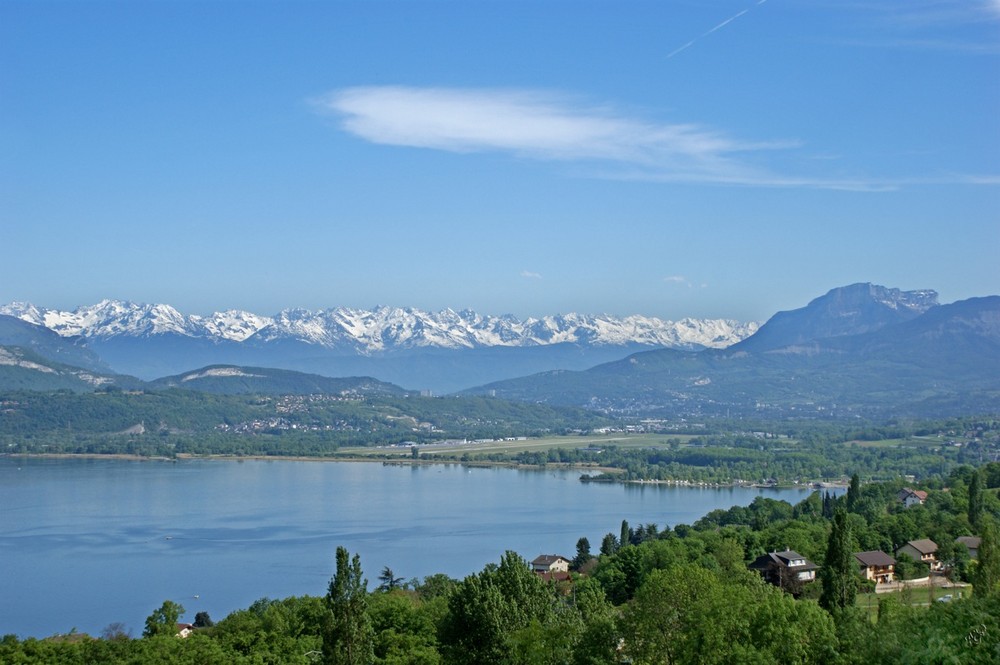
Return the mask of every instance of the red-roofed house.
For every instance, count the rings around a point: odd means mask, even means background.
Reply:
[[[905,488],[898,493],[898,500],[903,503],[906,508],[908,508],[914,505],[921,505],[926,501],[928,494],[926,491],[918,490],[914,490],[907,488]]]

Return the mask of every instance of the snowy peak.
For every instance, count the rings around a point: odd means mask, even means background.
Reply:
[[[292,341],[333,349],[348,349],[365,355],[395,350],[428,348],[461,349],[542,346],[563,343],[602,346],[636,344],[690,349],[726,347],[755,333],[758,324],[719,319],[713,320],[685,319],[676,322],[635,315],[623,317],[569,313],[522,320],[509,314],[500,316],[482,315],[471,310],[428,312],[413,308],[379,306],[369,310],[338,308],[322,310],[286,309],[271,317],[235,310],[214,313],[208,316],[185,315],[166,304],[140,304],[115,300],[106,300],[70,311],[51,310],[20,302],[0,307],[0,312],[53,330],[60,335],[102,339],[133,338],[172,335],[211,341],[263,344],[279,341]]]

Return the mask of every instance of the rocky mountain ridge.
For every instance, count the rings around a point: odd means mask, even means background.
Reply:
[[[65,311],[38,307],[28,303],[16,303],[0,306],[0,313],[49,329],[65,337],[78,336],[92,341],[170,335],[220,343],[224,342],[257,345],[288,341],[367,354],[410,349],[471,349],[497,347],[530,347],[564,343],[618,346],[632,344],[690,349],[726,347],[755,333],[759,324],[723,319],[684,319],[669,322],[654,317],[565,314],[520,320],[512,315],[495,316],[479,314],[470,310],[429,312],[413,308],[377,307],[370,310],[335,308],[322,310],[288,309],[270,317],[232,309],[207,316],[185,315],[166,304],[142,304],[106,299],[98,304]]]

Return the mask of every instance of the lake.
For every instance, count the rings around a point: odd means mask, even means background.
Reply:
[[[261,598],[324,594],[334,570],[334,551],[339,544],[358,554],[371,587],[384,565],[406,579],[442,572],[458,579],[478,571],[511,548],[529,560],[543,553],[574,556],[577,539],[586,535],[595,554],[605,533],[619,533],[621,521],[662,526],[691,523],[713,509],[749,504],[758,494],[795,503],[807,495],[799,489],[699,488],[578,482],[580,472],[434,465],[403,466],[356,462],[190,460],[181,462],[90,459],[0,458],[0,634],[38,637],[75,630],[97,635],[109,624],[120,621],[140,636],[145,618],[167,598],[184,605],[188,622],[205,610],[216,620]]]

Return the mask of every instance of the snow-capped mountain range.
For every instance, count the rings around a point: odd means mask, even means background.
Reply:
[[[470,310],[429,312],[411,308],[379,307],[369,310],[338,308],[321,310],[287,309],[271,317],[232,309],[207,316],[185,315],[167,304],[139,304],[115,300],[106,300],[68,312],[22,303],[0,305],[0,312],[49,329],[65,337],[79,336],[94,341],[176,336],[212,342],[263,345],[280,341],[292,341],[329,349],[350,350],[362,355],[409,349],[474,349],[498,347],[535,347],[565,343],[593,346],[640,345],[687,349],[727,347],[755,333],[759,323],[719,319],[684,319],[669,322],[655,317],[564,314],[521,320],[511,315],[497,316],[481,315]]]

